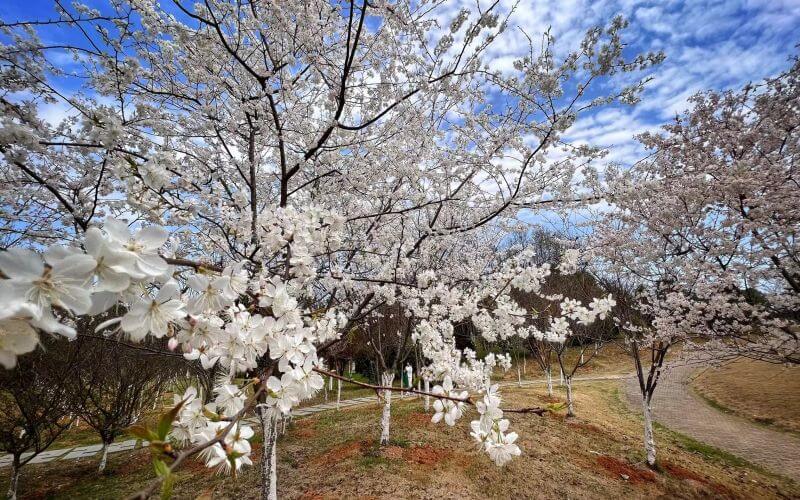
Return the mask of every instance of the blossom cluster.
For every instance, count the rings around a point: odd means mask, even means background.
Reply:
[[[414,337],[429,364],[426,370],[434,379],[443,379],[443,384],[434,388],[434,393],[446,396],[435,401],[433,423],[443,420],[450,426],[463,414],[463,402],[471,390],[484,394],[483,400],[476,405],[481,416],[479,420],[472,422],[473,434],[482,447],[499,466],[522,452],[515,443],[517,436],[514,432],[508,433],[509,421],[503,418],[497,386],[490,383],[491,376],[496,366],[506,370],[511,366],[511,356],[491,353],[480,361],[470,349],[460,350],[456,348],[453,335],[453,323],[469,319],[485,339],[490,342],[515,336],[522,338],[532,337],[562,344],[571,334],[570,320],[584,326],[608,316],[616,303],[611,295],[595,299],[586,307],[578,300],[543,293],[543,288],[551,272],[549,264],[538,266],[532,265],[530,251],[522,251],[476,282],[473,288],[446,288],[432,285],[423,291],[406,292],[413,298],[414,314],[423,318],[415,330]],[[510,292],[514,288],[538,295],[558,305],[559,314],[551,315],[548,329],[542,332],[530,323],[531,315],[515,302]],[[580,253],[568,249],[557,269],[563,274],[577,272]],[[423,278],[426,283],[432,283],[432,277],[428,275]]]
[[[232,419],[244,408],[252,383],[238,384],[236,376],[254,369],[263,355],[277,361],[277,375],[265,381],[268,394],[265,404],[273,411],[287,413],[302,400],[310,397],[323,386],[323,378],[313,369],[320,365],[314,343],[332,338],[346,320],[332,308],[314,318],[298,306],[296,282],[285,282],[276,276],[252,279],[241,262],[216,272],[203,269],[189,274],[178,273],[159,253],[169,238],[166,230],[156,226],[144,227],[132,233],[125,222],[108,217],[102,227],[88,227],[80,247],[50,246],[42,256],[31,250],[15,248],[0,253],[0,269],[7,279],[0,280],[0,298],[7,306],[0,315],[0,360],[6,368],[13,368],[17,357],[36,348],[39,330],[75,338],[75,318],[82,315],[114,316],[98,324],[97,329],[107,335],[118,333],[135,343],[148,337],[167,338],[169,348],[180,351],[188,360],[199,360],[204,368],[221,367],[226,375],[216,382],[212,401],[204,405],[193,387],[178,399],[184,403],[172,435],[177,441],[197,443],[214,436],[226,419]],[[211,446],[205,454],[209,467],[237,468],[249,462],[249,445],[244,444],[253,431],[239,423],[235,431],[228,434],[230,441]],[[257,301],[259,312],[253,312],[238,300],[247,293]],[[298,259],[295,276],[308,276],[306,262]]]

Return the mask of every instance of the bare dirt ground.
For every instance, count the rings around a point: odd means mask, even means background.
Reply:
[[[523,455],[502,469],[493,465],[486,455],[476,449],[468,434],[472,411],[454,427],[431,423],[419,400],[397,402],[393,406],[392,445],[382,450],[376,446],[381,408],[376,404],[333,411],[298,420],[279,441],[279,498],[301,499],[326,498],[666,498],[800,498],[799,485],[661,428],[657,430],[662,470],[657,473],[644,467],[641,440],[641,419],[627,407],[618,381],[575,383],[577,419],[565,419],[562,410],[543,417],[532,415],[510,415],[513,429],[519,433]],[[23,471],[20,486],[21,498],[121,498],[139,489],[154,477],[147,450],[111,456],[107,475],[95,472],[96,459],[30,466]],[[174,498],[259,498],[257,466],[244,469],[236,479],[211,474],[200,462],[192,461],[181,470]],[[544,405],[552,401],[541,386],[503,388],[508,407]],[[8,470],[0,470],[0,491],[6,487]],[[256,436],[254,460],[258,460],[261,444]],[[560,388],[555,399],[564,400]]]
[[[769,470],[800,481],[800,437],[795,435],[767,428],[718,410],[707,403],[690,388],[690,377],[697,371],[697,367],[673,367],[663,375],[655,394],[652,407],[656,421],[669,428],[681,432],[698,440],[726,451]],[[624,384],[626,396],[632,408],[640,409],[641,398],[636,379],[627,379]]]

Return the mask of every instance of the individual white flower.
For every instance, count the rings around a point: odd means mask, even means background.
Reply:
[[[173,280],[163,285],[154,300],[146,296],[135,303],[121,319],[122,330],[129,334],[132,340],[139,341],[149,334],[157,338],[161,338],[168,334],[170,323],[174,322],[185,316],[183,303],[176,299],[179,295],[178,286]]]
[[[287,331],[276,339],[272,339],[269,344],[270,356],[273,360],[284,356],[289,361],[295,364],[302,364],[307,356],[313,349],[313,345],[303,338],[303,336],[298,334],[290,334]]]
[[[464,403],[448,399],[437,399],[433,404],[435,412],[431,420],[434,423],[439,423],[443,418],[449,426],[454,426],[456,422],[463,414],[463,407]],[[465,399],[468,395],[467,391],[458,392],[453,390],[453,383],[451,377],[446,375],[441,386],[434,386],[433,393],[459,399]]]
[[[13,369],[16,365],[18,356],[33,351],[39,343],[39,336],[28,321],[38,319],[41,315],[41,311],[31,304],[23,302],[13,302],[4,305],[4,310],[0,311],[0,363],[7,369]]]
[[[208,370],[212,368],[219,361],[221,356],[215,351],[210,353],[200,349],[193,349],[190,351],[184,353],[184,358],[192,361],[199,360],[203,369]]]
[[[285,283],[284,283],[277,277],[273,277],[267,284],[265,292],[260,301],[261,307],[271,307],[275,317],[279,318],[292,311],[297,309],[297,300],[290,295]]]
[[[226,276],[219,277],[212,280],[201,274],[192,274],[187,281],[187,285],[198,294],[188,301],[188,307],[190,312],[197,314],[205,312],[212,312],[219,311],[232,304],[232,299],[227,298],[225,291],[229,284],[230,278]]]
[[[324,380],[320,374],[314,371],[316,355],[312,355],[307,357],[303,364],[294,368],[291,373],[299,390],[299,395],[301,399],[311,397],[317,391],[323,388],[324,384]]]
[[[280,379],[271,375],[267,381],[267,386],[270,392],[267,398],[267,405],[272,406],[277,406],[284,414],[288,413],[291,409],[299,400],[296,388],[296,381],[290,372],[285,372]]]
[[[218,443],[204,450],[200,456],[206,460],[206,467],[215,468],[221,473],[228,473],[239,470],[242,465],[251,465],[252,461],[250,460],[251,446],[248,440],[255,434],[249,426],[238,423],[225,437],[222,444]],[[197,443],[208,441],[213,439],[230,424],[226,422],[210,422],[206,428],[195,437]]]
[[[511,461],[513,457],[521,455],[521,449],[514,443],[517,438],[517,434],[513,432],[504,436],[504,442],[487,442],[486,446],[486,450],[490,457],[498,466],[502,466]]]
[[[46,265],[37,253],[27,249],[13,248],[0,253],[0,270],[10,279],[0,280],[0,304],[7,304],[14,300],[20,300],[34,304],[44,314],[52,305],[61,307],[79,315],[88,312],[92,304],[90,292],[87,286],[87,280],[95,266],[94,258],[84,254],[70,254],[61,259],[54,259]]]
[[[74,339],[76,335],[74,328],[62,324],[56,320],[49,309],[43,311],[36,305],[22,300],[18,297],[0,297],[0,304],[4,305],[0,312],[0,363],[7,369],[13,368],[16,364],[18,356],[33,351],[39,343],[39,337],[38,330],[61,335],[70,339]]]
[[[98,292],[122,292],[130,286],[131,278],[140,279],[146,276],[137,269],[135,255],[131,252],[115,250],[108,242],[99,229],[94,226],[87,230],[84,240],[84,246],[88,254],[92,256],[96,262],[94,272],[98,279],[94,290]]]
[[[195,316],[186,316],[179,321],[180,328],[175,337],[179,344],[183,345],[183,350],[188,353],[193,349],[200,349],[214,344],[218,342],[222,334],[223,320],[217,316],[211,315],[197,315]]]
[[[222,291],[225,297],[231,300],[234,300],[247,291],[249,284],[248,272],[244,268],[244,262],[228,266],[223,269],[222,276],[229,278]]]
[[[471,421],[471,428],[472,430],[470,434],[477,442],[479,447],[484,448],[486,439],[488,438],[492,430],[493,422],[491,419],[481,418],[478,420]]]
[[[217,407],[221,409],[221,413],[226,416],[233,416],[244,408],[245,395],[242,392],[236,385],[230,384],[223,384],[214,388],[216,395],[214,402]]]
[[[110,240],[120,245],[119,250],[128,252],[135,258],[136,270],[147,276],[156,277],[162,275],[167,271],[169,266],[165,260],[159,256],[158,252],[167,240],[169,235],[163,228],[156,226],[148,226],[141,229],[132,236],[126,223],[112,218],[107,218],[102,228],[108,235]]]

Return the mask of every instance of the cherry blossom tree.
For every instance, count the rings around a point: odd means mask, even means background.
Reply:
[[[548,264],[552,267],[558,265],[565,248],[556,235],[537,228],[526,228],[525,230],[512,233],[509,239],[509,247],[508,252],[515,252],[529,248],[533,255],[533,261],[538,265]],[[542,371],[545,377],[548,396],[553,396],[552,374],[554,351],[554,344],[544,337],[529,336],[524,341],[528,351],[532,354],[533,358]],[[525,309],[529,311],[539,308],[545,309],[546,305],[533,294],[517,293],[514,297],[516,302]],[[545,323],[539,321],[539,328],[544,327]]]
[[[464,405],[475,405],[481,417],[472,423],[473,435],[496,463],[502,464],[520,452],[503,416],[497,387],[487,386],[487,372],[504,361],[455,349],[451,326],[470,317],[488,339],[516,334],[519,326],[509,288],[537,290],[544,271],[525,256],[497,265],[494,250],[519,211],[568,197],[576,175],[599,151],[567,144],[562,136],[580,113],[614,102],[634,104],[645,80],[616,76],[649,68],[661,60],[661,54],[629,55],[622,48],[623,18],[589,30],[577,51],[557,53],[549,33],[506,73],[494,70],[482,57],[508,25],[496,2],[453,13],[425,2],[362,2],[236,3],[214,0],[189,5],[177,0],[163,7],[150,0],[113,1],[100,10],[57,2],[56,20],[4,22],[0,58],[2,240],[0,298],[8,307],[0,313],[2,360],[8,366],[33,349],[44,332],[74,338],[77,317],[105,315],[96,332],[135,343],[149,337],[167,339],[169,348],[220,372],[210,403],[194,387],[181,394],[156,428],[137,428],[152,445],[158,478],[139,495],[145,498],[160,487],[168,495],[177,466],[199,453],[210,467],[231,473],[250,463],[251,428],[239,420],[249,411],[259,414],[265,444],[261,462],[264,498],[276,497],[276,419],[322,388],[320,357],[377,308],[398,303],[420,320],[411,336],[438,381],[435,419],[454,424]],[[55,102],[69,110],[62,120],[45,120],[45,108]],[[73,35],[56,43],[42,32],[55,26]],[[586,311],[586,322],[607,312],[608,302]],[[74,58],[68,69],[55,62],[56,54]],[[464,392],[471,390],[484,394],[477,404]]]
[[[800,297],[800,262],[796,237],[800,224],[796,200],[800,191],[797,176],[799,118],[796,103],[800,90],[800,64],[795,60],[787,72],[738,91],[702,93],[692,99],[693,108],[664,129],[664,135],[646,134],[640,140],[656,153],[651,161],[642,162],[628,174],[614,173],[611,187],[615,201],[623,210],[615,242],[630,239],[618,249],[623,260],[653,283],[650,301],[657,328],[681,333],[691,341],[693,350],[716,358],[739,355],[776,362],[800,363],[797,314]],[[662,261],[671,268],[669,274],[661,273]],[[657,262],[649,273],[645,260]],[[641,257],[630,259],[633,246]]]
[[[800,66],[795,58],[789,71],[737,91],[700,93],[691,99],[692,109],[679,116],[659,134],[643,134],[641,141],[653,154],[630,169],[610,168],[606,173],[608,197],[615,207],[603,215],[593,235],[593,247],[606,263],[601,271],[629,301],[624,313],[614,312],[634,359],[643,400],[647,461],[655,465],[655,446],[652,435],[650,404],[668,349],[679,342],[685,345],[684,354],[714,362],[741,356],[781,363],[798,363],[798,333],[798,279],[800,271],[796,236],[800,227],[796,200],[800,191],[797,174],[799,116],[797,112]],[[640,357],[646,352],[650,367]]]
[[[391,306],[385,306],[374,313],[372,317],[366,319],[360,328],[363,334],[367,349],[373,359],[381,386],[392,386],[396,374],[402,367],[407,358],[412,354],[414,343],[411,339],[415,324],[413,317],[406,317],[402,308],[398,303]],[[383,402],[381,422],[380,446],[388,445],[390,440],[391,401],[392,396],[391,391],[386,391],[382,394]]]

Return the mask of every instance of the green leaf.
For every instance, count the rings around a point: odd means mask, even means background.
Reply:
[[[153,464],[156,475],[160,477],[164,476],[165,477],[170,475],[170,471],[169,468],[165,462],[157,458],[153,458]]]
[[[148,441],[153,441],[158,440],[158,436],[150,429],[144,425],[136,425],[130,426],[127,430],[129,433],[143,440]]]
[[[186,400],[183,400],[174,407],[162,415],[158,422],[157,431],[157,435],[160,440],[165,441],[170,430],[173,422],[180,411]]]
[[[172,494],[175,481],[175,474],[168,474],[164,479],[161,486],[161,499],[166,500],[170,499]]]

